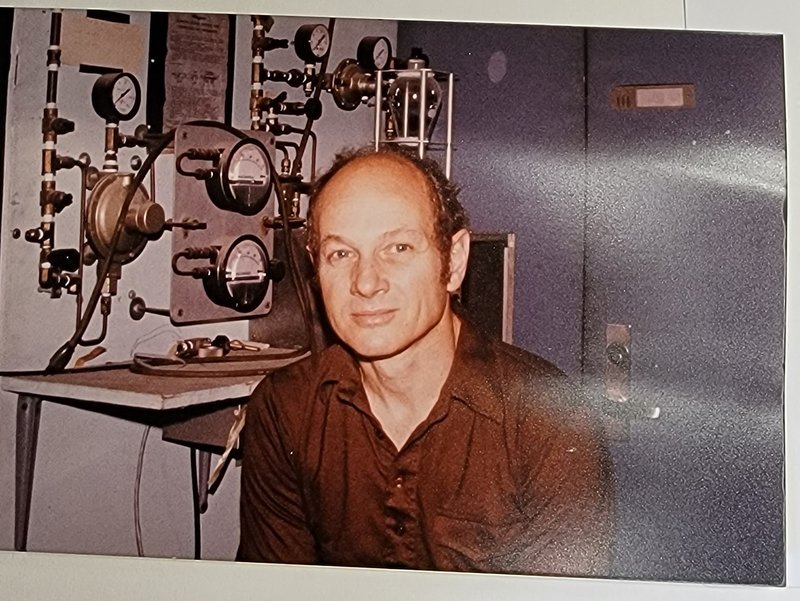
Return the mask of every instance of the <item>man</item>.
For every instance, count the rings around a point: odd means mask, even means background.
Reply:
[[[611,504],[605,452],[588,411],[562,374],[546,361],[478,334],[456,311],[451,300],[465,276],[469,249],[468,221],[452,187],[434,163],[390,147],[376,152],[364,150],[340,157],[319,182],[309,208],[309,247],[329,322],[342,343],[326,349],[318,358],[298,363],[264,380],[249,402],[242,472],[240,559],[254,561],[549,574],[602,575],[608,570]]]

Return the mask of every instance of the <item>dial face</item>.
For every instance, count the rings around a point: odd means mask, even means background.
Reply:
[[[309,40],[312,53],[318,58],[322,58],[327,54],[330,44],[330,38],[328,30],[324,25],[317,25],[312,31]]]
[[[263,145],[252,140],[241,140],[233,146],[221,166],[223,183],[223,193],[225,197],[222,204],[228,208],[246,215],[254,215],[266,206],[271,188],[271,183],[269,157]]]
[[[388,39],[384,37],[380,37],[373,48],[373,62],[375,65],[376,69],[381,70],[387,66],[390,58],[391,58],[391,47]]]
[[[232,307],[240,311],[249,311],[255,309],[265,298],[269,284],[269,260],[264,245],[254,237],[247,236],[239,239],[232,244],[226,257],[225,264],[220,266],[224,281],[223,287]]]
[[[319,24],[314,25],[305,25],[299,28],[295,36],[295,50],[298,57],[307,62],[319,62],[327,55],[330,48],[330,34],[328,29],[325,25]]]
[[[141,90],[137,79],[129,73],[111,73],[99,76],[92,89],[92,103],[95,110],[101,117],[110,122],[117,122],[132,119],[138,111],[141,101]]]
[[[359,65],[368,71],[383,70],[387,68],[392,56],[392,49],[390,40],[384,36],[378,37],[366,37],[362,39],[357,48],[357,57]]]
[[[123,74],[114,83],[112,90],[112,101],[115,108],[121,117],[129,118],[134,115],[138,102],[138,92],[136,84],[131,75]]]

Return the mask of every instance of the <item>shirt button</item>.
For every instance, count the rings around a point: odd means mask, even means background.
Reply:
[[[398,475],[394,480],[394,483],[397,488],[402,488],[402,487],[404,483],[404,478],[402,475]]]

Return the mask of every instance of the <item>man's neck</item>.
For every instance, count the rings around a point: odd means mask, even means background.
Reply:
[[[454,358],[461,322],[448,308],[441,321],[426,336],[398,355],[387,359],[359,362],[363,385],[372,411],[386,433],[398,450],[402,448],[415,428],[427,418],[439,397],[442,388],[449,374]]]

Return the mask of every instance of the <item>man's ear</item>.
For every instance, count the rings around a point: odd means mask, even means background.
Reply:
[[[454,293],[458,291],[464,279],[467,267],[470,245],[470,236],[467,229],[461,229],[452,236],[451,244],[449,277],[447,283],[447,289],[450,294]]]

